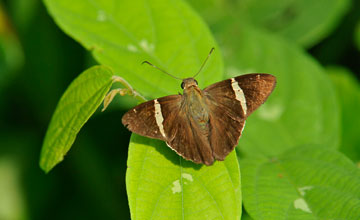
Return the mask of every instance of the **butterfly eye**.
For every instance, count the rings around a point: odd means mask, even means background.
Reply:
[[[196,79],[195,82],[197,86],[198,84],[197,80]]]
[[[181,88],[184,89],[185,83],[183,81],[181,84]]]

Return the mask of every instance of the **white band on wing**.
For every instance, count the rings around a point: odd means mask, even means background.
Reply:
[[[247,108],[245,96],[242,89],[240,87],[238,83],[235,79],[236,78],[231,78],[231,85],[235,93],[236,98],[239,102],[240,101],[241,106],[245,115],[247,114]]]
[[[159,102],[158,102],[156,98],[154,101],[155,115],[155,119],[158,126],[161,134],[162,134],[162,136],[166,138],[165,132],[164,130],[163,123],[164,119],[161,111],[161,106]]]

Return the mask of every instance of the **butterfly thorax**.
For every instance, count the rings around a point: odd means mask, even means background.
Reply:
[[[204,99],[202,90],[198,87],[197,82],[192,78],[187,78],[189,79],[184,79],[183,84],[184,82],[183,89],[184,87],[183,95],[184,99],[183,100],[183,107],[186,108],[186,109],[188,113],[187,117],[195,122],[203,131],[207,131],[209,119],[208,109]]]

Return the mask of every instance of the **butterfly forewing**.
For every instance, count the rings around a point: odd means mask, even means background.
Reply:
[[[247,110],[246,117],[247,117],[262,104],[265,102],[275,87],[276,83],[276,79],[273,75],[267,74],[248,74],[240,76],[234,78],[243,92],[245,96],[246,106]]]
[[[149,101],[143,103],[131,109],[124,115],[122,119],[122,123],[131,131],[140,135],[148,137],[162,140],[166,141],[168,139],[162,134],[164,133],[161,121],[161,117],[164,120],[163,116],[158,114],[162,114],[160,102],[161,102],[163,106],[171,105],[172,109],[173,107],[176,112],[176,108],[179,108],[181,97],[181,95],[173,95],[167,96],[162,98]]]
[[[236,96],[233,89],[231,79],[229,79],[213,84],[208,87],[204,89],[204,97],[207,98],[209,104],[211,104],[217,106],[218,110],[227,112],[233,119],[238,120],[245,117],[245,114],[240,101],[236,99]]]

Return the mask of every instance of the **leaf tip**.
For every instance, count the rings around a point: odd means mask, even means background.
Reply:
[[[40,152],[39,166],[41,170],[42,170],[47,174],[58,164],[62,161],[63,161],[64,157],[63,155],[60,157],[55,157],[51,152],[47,154],[45,152],[43,147],[41,154]]]
[[[43,161],[46,161],[42,158],[40,158],[39,165],[41,170],[44,171],[45,174],[47,174],[51,171],[54,166],[49,165],[49,164]]]

